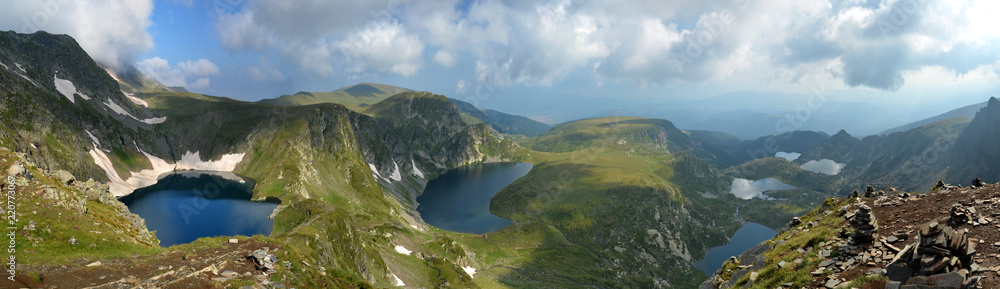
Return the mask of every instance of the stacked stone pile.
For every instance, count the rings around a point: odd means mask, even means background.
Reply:
[[[871,208],[866,205],[861,205],[858,210],[854,213],[852,217],[849,217],[849,222],[855,231],[851,238],[852,243],[857,244],[870,244],[874,239],[874,235],[878,229],[875,219],[871,212]]]
[[[918,242],[902,249],[895,259],[885,268],[889,281],[886,288],[947,288],[951,289],[970,288],[978,288],[979,277],[970,275],[971,270],[975,267],[973,257],[976,253],[975,245],[968,238],[967,230],[963,229],[957,230],[937,220],[933,220],[921,225]]]

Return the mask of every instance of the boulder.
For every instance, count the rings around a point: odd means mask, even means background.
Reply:
[[[73,183],[76,179],[75,178],[72,174],[67,171],[63,170],[58,170],[53,173],[53,177],[54,177],[59,180],[62,184],[68,185]]]
[[[19,164],[15,164],[10,167],[9,167],[7,171],[9,175],[16,176],[18,176],[25,173],[26,171],[24,167]]]

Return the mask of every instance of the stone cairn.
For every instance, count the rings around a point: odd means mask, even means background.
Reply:
[[[274,268],[278,261],[278,258],[273,254],[271,254],[269,248],[265,247],[264,248],[257,250],[252,253],[246,257],[256,265],[257,269],[270,274],[275,272]]]
[[[965,224],[972,225],[979,220],[979,215],[975,207],[969,206],[967,207],[957,203],[952,205],[950,212],[950,216],[948,220],[948,224],[954,226]]]
[[[977,176],[972,182],[971,187],[976,188],[982,187],[985,185],[983,181],[979,178]]]
[[[878,229],[875,219],[871,212],[871,208],[866,205],[861,205],[850,219],[849,223],[855,229],[854,233],[851,237],[852,243],[857,244],[870,244],[874,239],[874,235]]]
[[[970,277],[970,270],[975,267],[973,257],[976,253],[974,244],[969,241],[967,230],[957,230],[937,220],[933,220],[923,224],[920,228],[918,243],[906,246],[886,268],[886,275],[890,278],[886,288],[897,288],[901,285],[918,285],[912,288],[943,288],[953,289],[978,288],[979,277]]]

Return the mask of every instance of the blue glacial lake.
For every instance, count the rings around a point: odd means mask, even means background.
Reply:
[[[498,230],[508,226],[512,223],[510,220],[496,216],[489,212],[489,207],[492,197],[503,188],[528,173],[532,169],[532,164],[526,163],[492,163],[474,165],[456,168],[448,171],[437,178],[429,181],[423,193],[417,198],[418,206],[417,210],[424,221],[433,226],[449,231],[465,233],[482,234]]]
[[[280,202],[276,200],[258,202],[250,200],[254,184],[253,180],[231,173],[205,172],[190,171],[170,174],[161,177],[155,185],[137,190],[129,195],[119,198],[131,211],[144,219],[149,230],[154,231],[164,247],[191,242],[202,237],[263,234],[268,236],[273,228],[273,220],[268,217]]]
[[[695,267],[710,276],[723,265],[722,264],[732,256],[738,256],[747,250],[777,235],[776,231],[763,225],[756,223],[748,222],[735,232],[727,245],[712,248],[707,251],[705,258],[696,263]]]

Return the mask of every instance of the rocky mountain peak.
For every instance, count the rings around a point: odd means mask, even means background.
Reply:
[[[843,129],[842,129],[837,132],[837,133],[832,136],[831,135],[831,140],[836,139],[846,139],[853,138],[853,136],[851,135]]]

